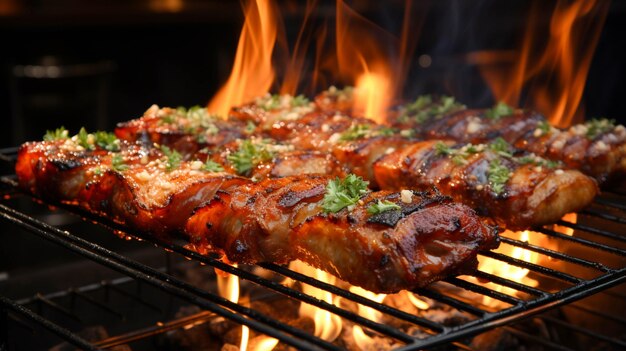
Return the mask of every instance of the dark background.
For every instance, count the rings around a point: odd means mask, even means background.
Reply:
[[[112,129],[116,122],[137,117],[153,103],[165,106],[205,104],[229,74],[243,18],[240,1],[157,1],[3,0],[0,4],[0,37],[2,41],[2,53],[0,57],[0,111],[4,126],[0,130],[1,147],[16,145],[26,140],[39,139],[45,130],[64,125],[73,133],[82,125],[90,129]],[[446,1],[414,2],[411,17],[419,33],[404,89],[404,96],[410,99],[420,93],[451,93],[464,103],[475,106],[489,106],[494,102],[476,67],[462,59],[465,53],[478,50],[513,49],[527,26],[526,20],[531,1]],[[624,77],[626,18],[626,2],[613,1],[591,67],[583,98],[586,117],[604,116],[624,122],[622,107],[625,92]],[[398,33],[405,5],[404,1],[349,1],[359,12],[391,32]],[[304,14],[304,2],[279,1],[289,40],[294,41]],[[319,1],[312,20],[314,24],[331,24],[335,6],[334,1]],[[27,66],[61,67],[61,78],[51,79],[31,78],[42,72]],[[429,55],[433,63],[427,67],[420,66],[417,61],[421,55]],[[551,12],[546,11],[546,22]]]

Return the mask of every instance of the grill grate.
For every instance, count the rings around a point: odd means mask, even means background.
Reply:
[[[62,204],[54,205],[114,231],[120,231],[142,240],[153,243],[175,254],[234,275],[254,285],[284,297],[314,305],[379,334],[392,338],[405,344],[399,350],[416,350],[452,343],[463,350],[469,348],[457,341],[494,328],[512,323],[600,292],[626,280],[626,238],[623,234],[626,229],[625,194],[616,191],[600,196],[590,208],[578,214],[590,219],[578,225],[560,220],[559,225],[576,230],[577,236],[569,236],[545,227],[532,229],[547,238],[593,252],[596,256],[581,256],[508,237],[502,237],[503,244],[537,253],[585,270],[584,277],[570,269],[557,269],[537,264],[496,252],[484,252],[480,255],[512,266],[526,269],[553,282],[548,289],[517,282],[494,274],[478,271],[473,276],[478,281],[471,281],[465,277],[454,277],[413,292],[419,295],[472,315],[475,319],[450,327],[431,319],[405,312],[400,309],[368,299],[340,287],[329,284],[278,265],[267,263],[259,266],[280,276],[327,291],[335,295],[421,328],[428,337],[415,337],[395,327],[371,320],[340,306],[322,301],[293,288],[242,268],[233,267],[216,259],[187,250],[182,244],[167,242],[137,233],[111,221]],[[315,349],[338,350],[342,347],[314,336],[307,332],[240,304],[233,303],[217,294],[204,290],[175,277],[168,273],[148,266],[81,237],[80,233],[69,232],[50,225],[5,203],[0,203],[0,218],[25,229],[31,233],[99,264],[121,273],[127,278],[153,287],[203,309],[201,314],[155,326],[140,329],[102,342],[90,343],[67,329],[58,325],[25,307],[30,301],[16,301],[0,296],[0,327],[15,315],[40,325],[76,346],[89,350],[109,347],[208,318],[220,316],[250,328],[299,349]],[[495,299],[509,306],[497,308],[482,305],[464,297],[459,291]],[[3,176],[4,196],[31,198],[19,192],[14,176]],[[92,300],[80,290],[72,290],[71,294],[97,306],[106,313],[117,314],[104,303]],[[487,287],[483,282],[491,282],[511,289],[522,294],[507,294]],[[15,149],[0,152],[0,159],[10,164],[16,158]],[[63,308],[44,296],[37,296],[37,300],[61,311]],[[605,338],[614,345],[623,346],[623,342],[617,339]],[[99,284],[115,290],[117,284],[103,283]],[[520,335],[525,333],[510,327],[506,328]],[[599,252],[610,260],[597,259]],[[141,303],[150,305],[139,297],[133,298]],[[0,350],[4,350],[2,346],[6,339],[0,339]],[[446,290],[445,285],[454,287]]]

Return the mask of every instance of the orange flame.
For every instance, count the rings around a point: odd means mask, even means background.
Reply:
[[[480,262],[478,270],[512,280],[526,285],[535,287],[539,283],[535,280],[527,277],[529,270],[525,268],[516,267],[487,257],[483,257]],[[523,260],[527,262],[534,263],[538,261],[539,255],[535,252],[518,247],[506,245],[502,245],[495,251],[511,257]],[[525,230],[527,231],[517,232],[506,231],[501,235],[527,242],[529,241],[530,233],[539,234]],[[487,283],[486,286],[500,292],[510,295],[514,294],[517,290],[491,283]],[[498,307],[502,304],[498,301],[487,296],[483,296],[483,304],[487,306]]]
[[[383,43],[394,43],[398,41],[382,29],[363,17],[339,0],[336,7],[336,45],[338,70],[341,77],[355,80],[356,93],[355,98],[354,112],[382,123],[385,118],[385,113],[396,94],[397,86],[391,83],[398,79],[391,68],[391,58],[383,48]]]
[[[310,317],[314,322],[315,328],[314,335],[325,340],[332,341],[338,337],[342,328],[342,323],[339,317],[327,311],[312,305],[302,303],[300,307],[299,314],[304,317]],[[292,261],[290,264],[290,269],[330,284],[334,284],[336,279],[335,277],[321,270],[312,267],[300,261]],[[301,290],[306,294],[313,296],[328,303],[333,303],[333,295],[329,292],[304,284]]]
[[[527,31],[517,52],[483,52],[471,54],[470,59],[480,64],[483,76],[490,86],[496,100],[503,101],[511,105],[519,106],[523,88],[528,88],[528,97],[532,106],[547,116],[552,124],[562,127],[569,126],[572,122],[579,121],[582,116],[581,100],[589,67],[608,11],[609,2],[593,0],[566,1],[559,0],[554,8],[549,26],[549,33],[542,32],[541,18],[545,10],[543,2],[535,2],[526,25]]]
[[[272,54],[277,35],[276,14],[272,5],[269,0],[248,1],[245,11],[245,20],[239,41],[232,71],[228,79],[208,104],[208,110],[226,117],[231,107],[251,100],[266,93],[270,88],[274,80],[275,75],[272,65]]]
[[[572,236],[574,232],[573,228],[563,226],[555,224],[552,228],[557,232],[559,232],[565,234],[569,236]],[[562,221],[575,224],[577,223],[577,214],[575,213],[570,213],[565,215],[562,219]]]

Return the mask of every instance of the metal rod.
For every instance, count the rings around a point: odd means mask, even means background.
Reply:
[[[579,326],[574,325],[568,322],[563,321],[553,317],[548,316],[544,316],[541,318],[550,322],[571,330],[612,344],[621,347],[622,349],[626,349],[626,341],[604,335],[590,330]]]
[[[445,279],[445,281],[458,287],[486,296],[505,302],[512,305],[517,305],[522,303],[523,301],[519,299],[485,287],[454,277]]]
[[[150,303],[120,288],[115,285],[111,284],[105,283],[103,286],[111,291],[114,291],[119,294],[129,298],[151,309],[156,312],[161,313],[164,311],[161,308]]]
[[[469,304],[445,295],[441,294],[438,292],[429,289],[423,288],[414,290],[414,292],[420,295],[437,301],[448,305],[459,310],[461,310],[480,317],[484,316],[487,312],[477,307],[473,306]]]
[[[99,350],[99,349],[87,341],[66,329],[42,317],[28,309],[1,295],[0,296],[0,304],[12,311],[31,320],[47,329],[73,345],[85,350]]]
[[[514,327],[503,327],[506,331],[519,337],[525,339],[530,340],[534,343],[540,344],[551,349],[561,351],[575,351],[570,348],[545,339],[546,338],[536,336],[531,334],[529,334]]]
[[[48,299],[42,295],[38,294],[35,296],[35,300],[42,303],[47,306],[71,318],[80,323],[82,323],[81,319],[75,314],[71,311],[64,307]]]
[[[597,196],[594,200],[594,202],[607,206],[619,209],[625,211],[626,211],[626,206],[622,203],[618,203],[612,200],[601,195]]]
[[[626,224],[626,219],[617,216],[602,212],[592,208],[588,208],[579,212],[579,213],[597,217],[611,221],[619,223]]]
[[[114,310],[108,306],[96,300],[91,297],[80,292],[72,289],[71,292],[74,296],[79,297],[84,300],[117,317],[121,320],[124,320],[125,318],[123,314],[119,312]]]
[[[583,245],[589,247],[612,253],[618,255],[622,256],[626,256],[626,250],[621,249],[613,246],[603,244],[589,240],[560,233],[549,229],[544,228],[540,228],[536,231],[539,231],[547,235]]]
[[[525,261],[520,259],[515,258],[499,253],[488,251],[479,253],[481,255],[495,259],[504,262],[536,272],[571,283],[579,283],[583,281],[582,279],[578,278],[562,272],[556,271],[552,269]]]
[[[580,230],[593,234],[601,236],[622,242],[626,242],[626,236],[619,234],[614,233],[586,225],[576,223],[572,223],[561,220],[557,222],[558,225],[571,228],[571,229]]]
[[[600,263],[586,260],[569,255],[549,249],[548,249],[518,240],[502,236],[500,236],[501,242],[506,243],[513,246],[519,247],[545,255],[557,259],[600,271],[605,273],[611,271],[611,269]]]
[[[547,294],[545,291],[520,283],[501,277],[485,272],[478,270],[471,275],[480,279],[485,279],[497,284],[513,289],[524,292],[531,295],[538,296],[543,296]]]
[[[155,277],[161,273],[154,270],[153,275],[136,270],[132,267],[144,265],[131,261],[96,244],[89,242],[29,217],[0,204],[0,209],[3,218],[7,219],[29,231],[103,265],[122,273],[139,279],[177,296],[191,303],[223,316],[238,323],[246,325],[259,332],[276,338],[292,346],[299,348],[323,348],[331,350],[339,350],[336,346],[318,338],[311,338],[310,334],[302,333],[304,337],[312,339],[307,341],[293,338],[274,328],[283,327],[290,330],[292,329],[297,333],[302,331],[279,322],[269,319],[262,322],[246,318],[223,307],[173,285],[169,282],[175,278],[168,276],[165,280]],[[259,318],[260,314],[255,311],[233,303],[220,297],[214,296],[219,300],[224,300],[224,304],[242,314]],[[72,242],[80,242],[87,247],[78,246]],[[20,215],[25,217],[26,221],[19,219]],[[150,267],[144,266],[147,270],[152,270]],[[13,212],[17,216],[12,216]]]

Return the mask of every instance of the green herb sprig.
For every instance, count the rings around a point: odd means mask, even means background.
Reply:
[[[260,163],[271,160],[274,156],[272,152],[270,152],[265,144],[261,142],[253,142],[250,140],[246,140],[242,142],[237,151],[232,153],[227,156],[227,160],[233,165],[237,173],[240,175],[248,176],[253,168]]]
[[[506,166],[502,165],[500,159],[494,159],[489,163],[488,174],[488,178],[489,184],[493,192],[499,195],[504,191],[505,186],[509,179],[510,170]]]
[[[51,141],[67,139],[69,138],[68,130],[62,126],[54,130],[47,130],[43,138],[44,141]]]
[[[335,213],[345,208],[356,204],[367,192],[368,182],[365,181],[360,177],[353,174],[350,174],[343,179],[337,178],[328,182],[326,189],[326,193],[323,199],[322,206],[325,213]]]
[[[374,215],[389,211],[402,209],[399,205],[387,200],[378,200],[377,202],[372,204],[367,208],[367,212],[371,215]]]
[[[116,154],[112,156],[111,161],[111,168],[115,171],[121,172],[129,169],[129,167],[125,162],[122,155],[120,154]]]
[[[509,115],[513,114],[514,110],[512,107],[501,101],[500,102],[490,109],[486,110],[485,113],[485,117],[489,119],[496,120]]]
[[[605,133],[612,131],[615,127],[615,119],[610,119],[602,118],[600,119],[592,119],[585,123],[587,128],[586,137],[589,139],[594,139],[598,136]]]
[[[222,172],[225,170],[224,169],[221,164],[218,163],[210,159],[207,159],[205,163],[203,165],[201,169],[208,172]]]
[[[182,155],[178,152],[175,150],[168,147],[168,146],[163,145],[159,148],[163,153],[165,157],[165,163],[166,169],[168,172],[173,170],[179,167],[182,161]]]

